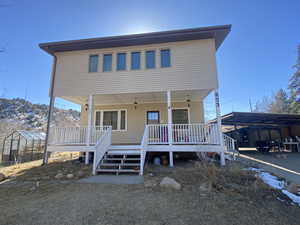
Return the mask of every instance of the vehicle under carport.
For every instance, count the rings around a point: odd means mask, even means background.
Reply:
[[[295,152],[300,151],[300,115],[292,114],[259,113],[253,112],[233,112],[222,116],[222,126],[223,132],[235,139],[237,142],[238,149],[245,148],[255,148],[260,151],[281,150],[287,150]]]

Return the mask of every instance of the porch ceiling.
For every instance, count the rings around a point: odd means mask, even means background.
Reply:
[[[136,101],[138,104],[145,103],[166,103],[167,101],[166,92],[149,92],[145,93],[136,93],[116,94],[94,95],[94,105],[104,105],[125,104],[132,104]],[[211,90],[207,89],[203,89],[199,90],[188,90],[172,91],[171,96],[172,102],[184,102],[188,100],[193,101],[201,101],[209,94]],[[88,101],[88,96],[64,96],[63,99],[73,102],[77,104],[86,104]]]

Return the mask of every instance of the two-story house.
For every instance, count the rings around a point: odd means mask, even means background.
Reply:
[[[93,153],[94,161],[93,172],[138,172],[143,175],[144,162],[147,152],[169,152],[169,164],[173,167],[173,152],[216,152],[220,154],[221,164],[225,164],[224,154],[229,143],[233,143],[227,136],[225,141],[221,131],[217,68],[216,63],[216,52],[230,31],[231,25],[218,26],[129,35],[56,42],[39,44],[41,48],[54,57],[50,91],[50,106],[49,121],[56,97],[61,98],[77,104],[81,105],[81,114],[80,127],[48,127],[47,146],[47,152],[66,151],[86,152],[86,163],[88,163],[88,154]],[[214,90],[215,94],[218,122],[214,124],[205,124],[204,119],[203,99]]]

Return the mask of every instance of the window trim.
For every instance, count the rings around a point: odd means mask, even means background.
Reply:
[[[100,59],[99,54],[89,54],[88,63],[88,73],[97,73],[99,70],[99,57]],[[98,70],[94,71],[89,70],[91,69],[90,65],[91,61],[91,57],[94,57],[92,56],[97,56],[98,60],[97,58],[97,69]]]
[[[128,62],[127,58],[128,52],[117,52],[116,55],[116,71],[127,71],[127,60]],[[122,70],[118,69],[118,55],[120,54],[125,54],[125,69],[120,69]]]
[[[157,69],[157,54],[156,56],[157,49],[148,49],[144,51],[144,55],[145,55],[144,59],[145,67],[146,70]],[[152,50],[154,53],[154,67],[152,68],[147,68],[147,52],[151,52]]]
[[[102,72],[113,72],[113,62],[114,58],[113,55],[115,54],[111,53],[107,52],[109,53],[103,53],[102,56],[103,57],[102,64]],[[111,55],[111,70],[107,71],[104,70],[104,65],[105,65],[104,61],[105,59],[105,55]]]
[[[159,123],[158,124],[162,123],[161,122],[161,118],[160,111],[158,110],[147,110],[146,113],[145,118],[146,116],[146,125],[150,124],[148,122],[148,113],[154,113],[152,112],[157,113],[158,113],[158,121]]]
[[[171,48],[160,48],[159,51],[159,55],[160,59],[159,57],[160,61],[159,59],[160,63],[160,67],[161,69],[168,68],[172,67],[172,61],[171,52]],[[169,50],[170,55],[169,53],[170,59],[170,66],[166,67],[162,67],[162,56],[161,51],[163,51],[164,50]]]
[[[142,70],[142,52],[144,51],[140,50],[136,50],[138,51],[131,51],[130,54],[130,70],[135,71]],[[137,69],[133,69],[132,64],[133,66],[132,61],[133,63],[132,57],[133,53],[139,53],[139,68]]]
[[[117,128],[116,130],[112,130],[114,133],[114,131],[121,132],[127,132],[128,117],[127,113],[127,109],[103,109],[101,110],[95,110],[94,113],[94,126],[96,126],[96,113],[99,112],[100,112],[100,126],[103,126],[103,118],[104,112],[108,112],[117,111],[118,113],[117,119],[118,118],[117,124]],[[121,111],[125,111],[125,129],[120,129],[121,127]]]

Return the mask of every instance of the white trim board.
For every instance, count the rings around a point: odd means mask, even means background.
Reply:
[[[95,146],[91,146],[77,145],[68,146],[62,145],[48,145],[47,150],[47,152],[94,152],[95,150]]]
[[[224,148],[219,145],[170,145],[148,145],[147,150],[147,152],[223,152],[225,151]]]

